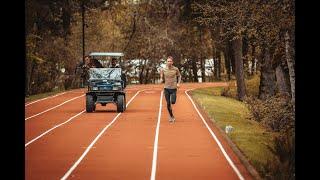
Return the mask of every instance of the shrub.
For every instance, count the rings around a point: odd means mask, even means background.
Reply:
[[[290,100],[290,96],[287,94],[277,95],[269,98],[264,101],[251,97],[247,97],[245,101],[252,113],[252,118],[259,122],[270,130],[280,134],[274,138],[275,146],[274,152],[277,156],[280,161],[270,162],[270,167],[267,168],[271,170],[269,176],[272,179],[295,179],[295,118],[291,101]]]
[[[292,103],[290,101],[290,96],[285,94],[279,95],[281,94],[277,94],[277,95],[269,98],[264,101],[251,97],[247,97],[245,100],[246,104],[248,104],[249,108],[251,111],[254,119],[273,131],[275,132],[286,131],[294,127],[294,115]]]
[[[235,82],[230,82],[229,81],[228,86],[222,88],[221,92],[221,96],[233,98],[236,98],[236,89]]]

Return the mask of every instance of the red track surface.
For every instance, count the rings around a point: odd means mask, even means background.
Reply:
[[[177,121],[171,125],[168,121],[168,114],[163,96],[158,139],[158,146],[154,149],[155,138],[157,126],[162,85],[127,86],[127,102],[134,97],[124,113],[118,114],[115,110],[115,106],[111,104],[106,107],[98,106],[95,113],[81,113],[85,108],[85,97],[80,97],[51,110],[29,119],[25,121],[25,143],[32,142],[25,147],[25,179],[59,179],[63,177],[70,179],[118,179],[122,180],[129,179],[150,179],[152,172],[152,165],[155,161],[155,179],[163,180],[176,179],[240,179],[229,163],[197,113],[191,102],[185,94],[185,90],[200,87],[226,85],[222,83],[213,83],[191,84],[185,83],[178,91],[177,104],[172,108]],[[26,118],[62,103],[85,93],[84,89],[67,92],[62,95],[37,102],[26,107]],[[210,127],[216,135],[242,177],[246,179],[252,179],[249,174],[213,125],[209,123]],[[66,121],[79,113],[80,114],[66,123],[54,128],[52,128]],[[39,136],[50,129],[49,133]],[[158,156],[153,156],[155,150]],[[99,137],[102,130],[106,130]],[[136,94],[140,90],[145,90]]]

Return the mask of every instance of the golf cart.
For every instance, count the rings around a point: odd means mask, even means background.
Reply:
[[[107,103],[112,103],[116,104],[117,108],[117,112],[124,112],[126,108],[126,95],[124,91],[126,84],[124,75],[121,68],[90,68],[88,71],[89,76],[88,83],[88,89],[86,95],[86,112],[91,112],[95,111],[96,104],[100,104],[105,107]],[[103,62],[103,61],[110,60],[106,58],[116,58],[121,59],[124,53],[106,52],[94,52],[89,54],[89,56],[93,57]]]

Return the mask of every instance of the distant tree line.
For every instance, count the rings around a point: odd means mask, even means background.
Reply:
[[[293,102],[295,98],[295,82],[294,61],[295,57],[294,20],[294,1],[288,0],[253,1],[249,0],[232,1],[226,0],[196,0],[114,0],[110,1],[96,0],[85,0],[85,15],[86,53],[93,51],[120,51],[125,52],[128,62],[127,71],[133,73],[140,83],[155,83],[159,76],[158,71],[161,64],[169,54],[175,58],[175,65],[181,70],[184,82],[197,82],[201,78],[202,82],[237,79],[238,99],[242,100],[246,95],[245,78],[249,77],[259,70],[260,74],[260,87],[259,96],[262,100],[279,92],[290,93]],[[61,86],[67,88],[79,86],[79,81],[74,73],[74,68],[82,59],[81,0],[27,0],[26,5],[26,45],[27,51],[26,70],[26,93],[31,94],[48,91]],[[206,76],[206,62],[209,58],[213,61],[210,68],[212,77]],[[139,64],[135,65],[129,60],[138,60]],[[64,68],[65,72],[60,71]]]

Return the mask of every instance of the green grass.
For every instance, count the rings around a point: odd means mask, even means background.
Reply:
[[[64,92],[61,90],[56,90],[54,91],[49,92],[45,93],[44,93],[33,95],[30,96],[25,98],[25,102],[30,102],[35,100],[44,98],[50,96],[52,96],[61,92]]]
[[[273,162],[276,157],[272,152],[274,148],[273,138],[276,134],[268,131],[262,126],[255,121],[249,119],[250,112],[244,103],[231,98],[219,96],[222,89],[222,87],[214,88],[205,88],[194,90],[192,93],[193,98],[202,106],[209,115],[211,119],[214,119],[216,125],[224,130],[226,125],[230,125],[234,127],[234,131],[228,135],[255,168],[263,176],[267,173],[268,163]]]

